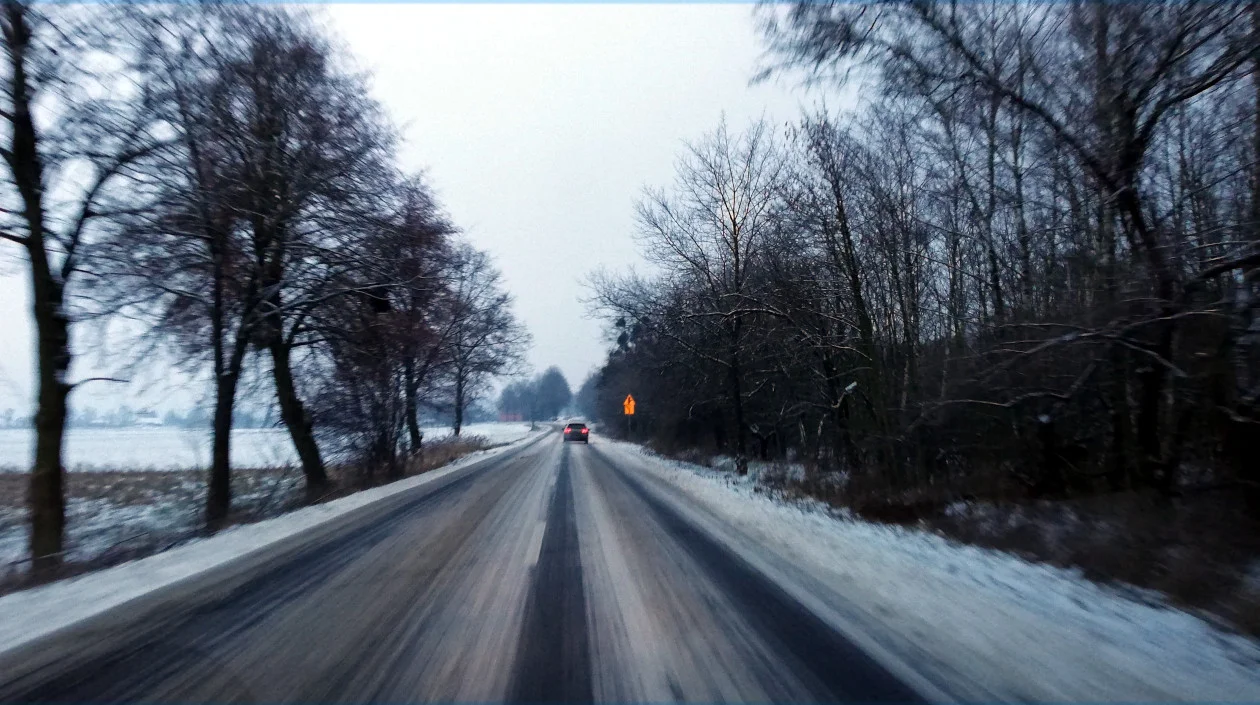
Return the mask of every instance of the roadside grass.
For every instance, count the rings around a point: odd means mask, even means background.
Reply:
[[[206,485],[204,470],[70,472],[66,474],[67,515],[66,549],[62,566],[52,575],[33,576],[26,553],[27,527],[26,472],[0,471],[0,595],[153,555],[209,534],[203,519]],[[310,504],[330,501],[359,491],[440,468],[468,454],[495,446],[482,436],[467,436],[426,442],[423,453],[407,460],[403,477],[387,480],[383,472],[374,473],[375,482],[364,484],[358,467],[334,464],[328,467],[333,490],[317,498],[307,498],[300,467],[290,465],[232,470],[233,501],[228,525],[248,524],[275,517]]]
[[[330,465],[327,469],[331,483],[331,490],[321,495],[301,503],[302,506],[327,502],[373,487],[384,485],[440,468],[468,454],[498,446],[482,436],[447,437],[425,442],[421,453],[403,460],[403,474],[389,479],[383,469],[375,468],[370,475],[365,475],[362,467],[351,465]]]
[[[1172,499],[1148,493],[1127,492],[1072,499],[996,503],[980,501],[954,502],[924,513],[918,525],[959,542],[1006,551],[1030,560],[1078,570],[1087,578],[1102,583],[1126,585],[1157,591],[1172,604],[1196,613],[1216,623],[1254,636],[1260,636],[1260,517],[1235,494],[1208,490],[1186,492]]]

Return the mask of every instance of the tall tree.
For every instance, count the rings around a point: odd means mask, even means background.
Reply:
[[[572,399],[572,394],[567,381],[559,368],[553,366],[544,371],[534,383],[538,400],[539,412],[544,419],[556,418],[569,404]]]
[[[574,403],[579,414],[592,421],[598,417],[597,407],[598,401],[598,386],[601,378],[597,371],[588,375],[574,397]]]
[[[30,548],[36,570],[52,569],[61,561],[65,516],[62,455],[68,396],[75,385],[69,378],[72,361],[70,291],[98,222],[127,207],[125,186],[131,164],[158,146],[147,105],[126,83],[126,48],[109,44],[109,13],[78,14],[75,21],[57,9],[8,0],[0,8],[0,35],[5,64],[0,118],[5,124],[3,206],[0,237],[20,246],[28,262],[37,345],[36,443],[28,496],[31,519]]]
[[[450,292],[444,304],[452,326],[448,346],[448,355],[445,373],[454,417],[453,426],[454,435],[459,435],[463,425],[464,411],[482,391],[490,376],[510,373],[520,365],[524,351],[529,342],[529,335],[511,313],[511,297],[503,290],[500,274],[492,265],[487,255],[467,245],[457,248],[452,262]]]
[[[638,207],[639,232],[645,255],[674,282],[688,285],[688,299],[680,302],[661,300],[647,306],[616,310],[633,299],[643,305],[654,299],[639,283],[625,282],[626,287],[639,289],[643,296],[622,296],[612,291],[618,287],[613,281],[596,286],[604,303],[618,314],[642,322],[647,318],[660,318],[665,308],[708,332],[695,340],[685,340],[661,325],[655,327],[725,374],[725,392],[729,400],[737,466],[741,473],[746,471],[748,426],[745,411],[748,383],[749,352],[756,339],[747,321],[764,307],[757,294],[757,272],[776,226],[775,217],[781,205],[781,182],[785,175],[783,157],[766,122],[753,123],[743,134],[732,134],[724,121],[717,130],[688,147],[680,163],[674,190],[648,190]]]
[[[216,113],[217,131],[230,153],[238,159],[239,195],[235,203],[248,234],[253,266],[258,271],[261,296],[256,342],[270,353],[280,415],[292,438],[309,486],[317,488],[328,482],[322,457],[293,372],[295,353],[314,307],[340,292],[328,290],[338,271],[354,265],[355,242],[365,236],[354,223],[372,215],[374,195],[388,186],[391,135],[360,78],[339,70],[327,40],[308,22],[289,13],[269,12],[250,18],[246,56],[222,68],[226,96]]]

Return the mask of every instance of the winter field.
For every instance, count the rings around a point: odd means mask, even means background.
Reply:
[[[208,430],[167,427],[134,427],[130,428],[86,428],[68,429],[66,436],[65,465],[72,472],[92,471],[191,470],[208,467],[210,457],[210,435]],[[289,465],[297,460],[285,429],[239,429],[232,432],[232,464],[240,468],[262,468]],[[35,433],[29,429],[0,429],[0,472],[21,472],[29,465],[33,452]],[[479,436],[492,445],[514,441],[528,433],[530,425],[517,423],[483,423],[465,426],[461,433],[466,436]],[[451,435],[451,428],[443,426],[423,428],[425,441],[437,440]]]
[[[168,548],[199,535],[205,488],[204,470],[209,458],[209,435],[178,428],[134,428],[126,429],[73,429],[67,435],[67,561],[89,567],[108,565]],[[301,498],[302,476],[296,465],[289,438],[283,429],[234,431],[233,446],[233,510],[239,521],[252,521],[286,511]],[[0,432],[0,545],[0,589],[25,571],[26,547],[25,470],[33,442],[33,431],[3,428]],[[449,428],[424,428],[426,445],[435,463],[479,447],[502,446],[530,435],[530,426],[522,423],[488,423],[465,426],[461,435],[468,443],[453,447]]]

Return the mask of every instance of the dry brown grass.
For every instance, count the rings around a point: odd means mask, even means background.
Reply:
[[[1072,500],[1008,503],[958,503],[920,517],[919,525],[961,542],[1007,551],[1035,561],[1081,570],[1087,578],[1104,583],[1123,583],[1160,592],[1173,604],[1207,613],[1245,633],[1260,634],[1260,521],[1236,495],[1220,492],[1200,492],[1167,499],[1147,493],[1119,493]]]
[[[444,466],[470,453],[492,447],[484,438],[477,436],[462,436],[458,438],[444,438],[424,443],[422,453],[404,460],[403,475],[390,478],[383,468],[373,468],[371,473],[365,473],[362,467],[351,465],[336,465],[327,467],[331,486],[326,493],[314,498],[308,498],[307,503],[324,503],[372,487],[380,486],[425,473]]]
[[[448,438],[426,444],[423,453],[409,462],[406,472],[408,476],[421,474],[442,467],[471,453],[491,447],[485,438],[478,436],[463,436],[459,438]]]

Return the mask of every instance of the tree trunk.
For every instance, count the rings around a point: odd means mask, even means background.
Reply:
[[[747,435],[744,418],[744,411],[742,401],[742,372],[737,352],[732,352],[731,361],[728,367],[728,375],[729,391],[734,414],[735,434],[736,469],[740,476],[747,475]]]
[[[65,516],[62,453],[68,394],[71,388],[64,380],[70,360],[68,345],[68,325],[60,303],[60,287],[50,280],[36,285],[35,308],[39,355],[39,380],[38,407],[35,422],[37,436],[35,457],[30,478],[28,499],[31,518],[30,549],[35,571],[41,572],[55,568],[61,561]]]
[[[212,460],[208,483],[206,518],[208,527],[213,530],[220,527],[229,514],[231,502],[231,433],[233,425],[235,396],[249,344],[248,324],[243,321],[230,350],[226,349],[226,324],[223,320],[221,250],[213,249],[216,276],[215,307],[212,311],[213,342],[215,362],[215,381],[216,397],[212,430]]]
[[[1109,346],[1108,354],[1111,374],[1109,413],[1111,439],[1108,452],[1107,467],[1107,478],[1110,489],[1117,491],[1131,487],[1130,461],[1131,415],[1129,372],[1129,351],[1116,343]],[[1099,192],[1097,213],[1099,245],[1102,251],[1102,265],[1103,304],[1113,306],[1117,298],[1118,286],[1116,252],[1116,240],[1111,212],[1107,205],[1105,194]]]
[[[239,379],[240,362],[233,369],[218,373],[216,381],[216,399],[214,411],[212,438],[212,460],[208,483],[206,514],[207,525],[213,530],[221,527],[230,512],[231,496],[230,449],[234,410],[235,393]]]
[[[418,382],[416,378],[414,367],[414,362],[409,355],[405,362],[404,376],[405,392],[405,419],[409,440],[409,453],[414,454],[420,452],[422,448],[422,435],[418,422]]]
[[[1117,492],[1130,486],[1129,461],[1130,413],[1125,351],[1117,345],[1111,345],[1109,352],[1111,375],[1109,413],[1111,438],[1108,449],[1107,468],[1107,480],[1110,489]]]
[[[1155,295],[1159,303],[1158,320],[1152,324],[1155,340],[1150,349],[1156,360],[1141,360],[1145,370],[1137,374],[1139,385],[1136,430],[1143,479],[1167,493],[1174,491],[1176,469],[1166,465],[1163,449],[1163,442],[1166,387],[1170,376],[1164,361],[1172,362],[1177,324],[1175,317],[1180,308],[1176,300],[1177,276],[1171,268],[1154,231],[1147,225],[1137,190],[1135,158],[1121,170],[1123,186],[1117,196],[1118,205],[1127,218],[1127,225],[1136,235],[1135,239],[1145,257]]]
[[[398,462],[397,449],[397,437],[393,431],[396,429],[382,429],[376,442],[379,448],[380,463],[384,465],[387,479],[392,480],[402,479],[404,472],[403,465]]]
[[[38,372],[37,410],[35,416],[37,438],[27,497],[31,519],[29,544],[35,572],[43,572],[57,567],[61,562],[65,516],[62,452],[68,395],[72,387],[65,381],[72,360],[69,345],[69,322],[64,309],[64,280],[53,267],[46,245],[45,214],[43,207],[43,166],[31,109],[32,96],[26,69],[31,31],[21,2],[5,2],[5,42],[9,63],[7,91],[12,101],[11,114],[6,116],[10,125],[10,145],[5,158],[22,202],[22,214],[28,230],[22,243],[27,251],[31,269],[33,315],[36,325]]]
[[[1252,173],[1250,213],[1252,220],[1250,230],[1252,239],[1260,241],[1260,54],[1257,54],[1252,65],[1253,111],[1252,157]],[[1251,15],[1253,43],[1260,42],[1260,3],[1253,3],[1251,7]]]
[[[314,495],[325,489],[329,483],[313,432],[312,422],[297,394],[292,374],[289,344],[274,338],[270,346],[273,362],[273,370],[278,402],[282,419],[288,429],[301,463],[306,480],[308,495]]]
[[[988,269],[989,284],[993,298],[994,316],[999,323],[1005,322],[1006,310],[1001,281],[999,260],[995,242],[995,223],[997,204],[996,165],[997,153],[997,123],[1000,98],[995,94],[990,101],[988,120],[985,124],[987,143],[987,174],[988,196],[984,227],[986,256]]]
[[[1021,314],[1030,320],[1035,317],[1034,308],[1031,239],[1025,206],[1024,183],[1024,170],[1021,151],[1023,134],[1022,123],[1022,112],[1016,118],[1012,133],[1012,174],[1014,189],[1014,202],[1020,274]]]
[[[1166,387],[1169,375],[1167,369],[1161,364],[1144,360],[1145,370],[1138,374],[1139,388],[1136,429],[1143,479],[1167,495],[1175,491],[1176,479],[1176,468],[1170,466],[1165,458],[1163,440]],[[1173,344],[1174,326],[1169,320],[1158,323],[1157,338],[1154,353],[1164,359],[1171,359]]]
[[[453,432],[454,437],[459,437],[463,423],[463,415],[465,399],[465,383],[462,375],[457,374],[456,377]]]

